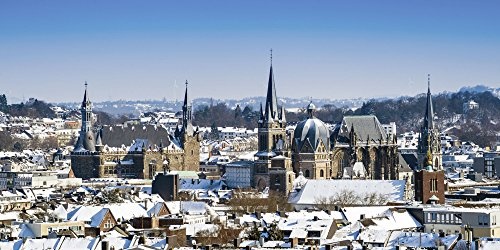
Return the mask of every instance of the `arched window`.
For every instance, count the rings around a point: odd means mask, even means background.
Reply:
[[[309,176],[310,178],[310,171],[308,170],[306,170],[304,174],[304,176],[308,178]]]
[[[320,177],[324,177],[324,170],[320,170]]]

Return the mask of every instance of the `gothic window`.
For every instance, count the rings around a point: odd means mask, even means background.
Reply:
[[[304,176],[308,178],[310,177],[310,172],[311,171],[307,170],[306,169],[305,174]]]
[[[320,177],[324,177],[324,171],[322,170],[320,170]]]

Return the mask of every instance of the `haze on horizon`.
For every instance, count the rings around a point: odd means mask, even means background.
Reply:
[[[494,87],[500,86],[500,17],[497,12],[500,6],[499,1],[438,1],[418,2],[396,1],[181,1],[62,1],[4,1],[0,3],[0,90],[10,98],[34,97],[51,102],[72,102],[81,100],[85,80],[89,85],[92,101],[163,99],[173,100],[182,98],[185,80],[189,80],[191,96],[230,99],[265,95],[270,62],[268,49],[273,48],[273,64],[278,96],[343,99],[362,97],[387,97],[422,93],[426,91],[428,72],[432,75],[432,92],[455,91],[464,86],[481,84]]]

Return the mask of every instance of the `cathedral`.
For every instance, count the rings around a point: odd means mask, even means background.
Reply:
[[[199,145],[200,139],[199,132],[192,127],[192,105],[188,98],[188,88],[187,81],[182,112],[182,126],[177,126],[173,135],[168,132],[166,128],[149,125],[144,126],[140,125],[136,127],[131,125],[102,126],[98,128],[93,125],[92,104],[88,96],[86,83],[84,96],[81,106],[81,128],[77,142],[71,155],[71,166],[76,177],[84,179],[95,178],[129,178],[152,179],[157,173],[171,170],[184,171],[199,171]]]
[[[434,123],[434,115],[431,92],[430,89],[430,75],[428,75],[428,87],[426,103],[426,107],[424,119],[420,132],[420,136],[418,142],[418,148],[417,155],[419,166],[423,167],[427,166],[429,162],[432,163],[433,170],[442,170],[442,156],[441,149],[440,134]]]
[[[272,64],[269,75],[265,105],[261,105],[258,126],[258,151],[255,156],[254,175],[254,185],[261,190],[267,187],[271,190],[287,193],[293,188],[292,184],[296,176],[302,175],[306,178],[315,179],[334,179],[349,178],[391,180],[398,178],[398,159],[397,144],[395,136],[386,134],[376,116],[345,116],[340,123],[331,128],[319,119],[314,116],[316,108],[312,102],[307,106],[308,118],[298,123],[294,130],[286,131],[285,106],[278,107],[273,70]]]

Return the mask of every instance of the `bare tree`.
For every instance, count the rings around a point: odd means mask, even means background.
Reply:
[[[387,203],[388,199],[387,195],[375,191],[373,192],[365,193],[361,195],[356,194],[355,190],[344,189],[334,194],[329,196],[319,196],[315,198],[315,204],[318,209],[325,210],[334,210],[336,205],[337,206],[362,205],[383,205]]]

